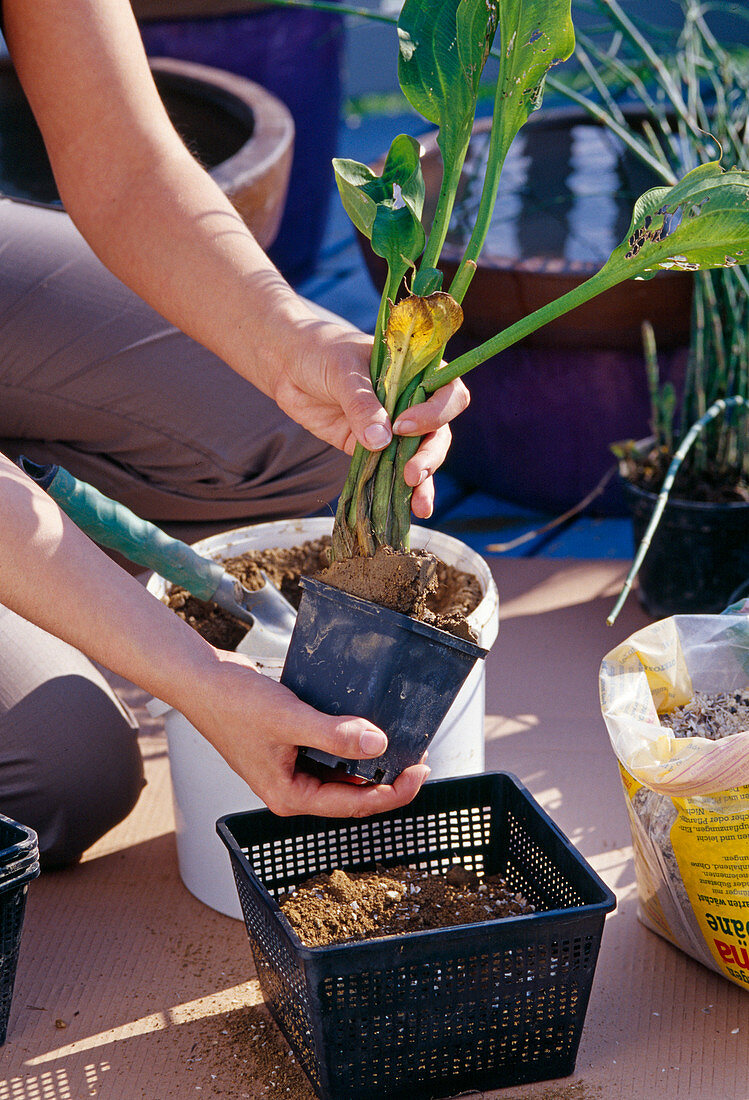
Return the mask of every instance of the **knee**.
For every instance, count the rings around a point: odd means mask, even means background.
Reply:
[[[145,781],[136,732],[112,695],[84,676],[60,676],[39,686],[25,701],[13,709],[13,737],[3,740],[0,788],[0,801],[8,815],[37,830],[43,866],[57,867],[76,862],[87,848],[128,815],[137,801]],[[31,726],[18,711],[26,704],[29,716],[44,713],[51,716],[45,728]]]

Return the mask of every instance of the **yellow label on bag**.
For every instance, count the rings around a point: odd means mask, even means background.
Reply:
[[[694,957],[736,983],[749,988],[749,786],[709,796],[673,799],[644,787],[620,766],[630,820],[641,914],[644,923]]]
[[[684,885],[704,938],[721,972],[738,983],[749,987],[749,786],[708,797],[673,800],[680,814],[671,831],[672,842]]]

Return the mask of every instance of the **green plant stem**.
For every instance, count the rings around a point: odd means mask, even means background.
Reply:
[[[462,156],[456,157],[449,173],[443,175],[440,186],[435,213],[430,230],[427,243],[419,265],[420,270],[438,267],[439,259],[448,231],[456,194],[468,145],[467,142]]]
[[[607,625],[613,625],[624,604],[639,571],[664,510],[676,475],[685,457],[700,434],[712,420],[730,408],[739,408],[746,412],[749,404],[743,397],[736,395],[729,398],[722,398],[715,402],[698,421],[693,424],[674,456],[670,464],[648,525],[641,541],[636,555],[615,605],[607,619]]]
[[[374,476],[370,512],[375,541],[380,544],[387,544],[399,549],[407,549],[403,544],[403,531],[408,534],[412,489],[406,485],[403,476],[403,467],[418,447],[421,437],[395,437],[386,450],[380,453]],[[393,416],[394,421],[406,408],[425,400],[424,391],[417,376],[398,397]],[[415,445],[409,452],[406,443]]]
[[[333,533],[333,542],[331,550],[333,560],[337,560],[342,557],[350,556],[353,544],[348,535],[348,531],[355,525],[355,514],[348,515],[354,495],[362,462],[368,452],[361,444],[357,443],[339,499],[336,511]]]
[[[539,328],[590,300],[621,281],[621,276],[615,277],[602,271],[594,275],[584,283],[511,325],[500,333],[443,366],[430,367],[425,374],[423,385],[426,392],[430,393],[474,368],[534,332]]]
[[[405,465],[416,452],[421,442],[421,437],[399,437],[395,464],[392,499],[392,523],[390,535],[390,544],[407,552],[410,545],[409,537],[410,533],[411,504],[413,489],[406,484],[404,474]],[[411,407],[426,401],[426,394],[420,382],[408,398],[407,406]],[[399,409],[398,414],[403,410]]]
[[[501,151],[500,144],[503,132],[497,118],[499,107],[495,100],[494,117],[490,135],[487,163],[479,204],[472,232],[464,253],[450,287],[449,292],[458,303],[462,302],[473,278],[477,267],[477,262],[489,230],[499,188],[500,178],[506,155],[500,155]]]
[[[331,13],[356,16],[369,21],[391,24],[395,24],[398,20],[392,16],[380,13],[373,9],[362,8],[330,2],[323,0],[265,0],[268,4],[273,6],[313,10]]]

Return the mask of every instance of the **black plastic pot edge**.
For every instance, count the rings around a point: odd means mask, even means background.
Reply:
[[[330,715],[354,715],[369,719],[387,733],[389,743],[385,754],[372,760],[347,760],[310,748],[300,750],[300,761],[328,769],[327,778],[352,778],[370,782],[391,783],[406,768],[420,760],[477,660],[486,658],[488,651],[479,645],[311,578],[302,579],[303,594],[280,682],[294,691],[301,700]]]
[[[638,599],[648,614],[657,619],[680,614],[718,614],[725,609],[735,591],[749,579],[749,502],[717,503],[674,498],[668,500],[639,571]],[[658,499],[657,494],[641,488],[626,479],[622,479],[623,492],[632,516],[634,548],[639,546]]]

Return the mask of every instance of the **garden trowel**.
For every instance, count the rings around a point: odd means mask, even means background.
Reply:
[[[250,629],[237,646],[238,652],[257,657],[284,657],[297,615],[295,610],[263,572],[264,585],[252,592],[225,570],[220,563],[199,554],[189,545],[168,535],[155,525],[138,517],[127,508],[105,496],[91,485],[77,479],[60,465],[39,465],[20,455],[17,461],[22,470],[52,497],[66,514],[94,541],[119,552],[132,562],[152,570],[171,583],[180,585],[198,599],[213,602],[239,620],[250,625]]]

